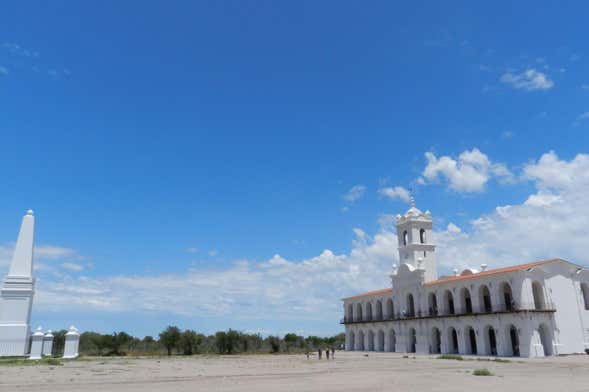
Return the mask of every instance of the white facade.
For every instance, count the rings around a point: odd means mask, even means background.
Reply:
[[[34,280],[32,276],[33,263],[34,221],[33,211],[29,210],[23,218],[22,223],[8,275],[3,282],[0,299],[0,356],[25,356],[28,352],[30,329],[30,320],[34,289]]]
[[[413,204],[406,214],[397,217],[397,232],[399,243],[400,267],[393,266],[390,288],[364,294],[344,299],[346,350],[430,353],[446,353],[533,357],[562,354],[582,353],[589,348],[589,271],[567,261],[555,259],[491,270],[482,264],[480,270],[467,269],[454,276],[438,278],[433,243],[431,213],[419,211]]]

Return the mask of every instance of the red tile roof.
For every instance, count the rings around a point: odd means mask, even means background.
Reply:
[[[440,284],[462,280],[476,278],[480,277],[525,270],[534,267],[550,263],[565,260],[559,259],[550,259],[530,263],[483,271],[473,274],[466,275],[452,276],[424,283],[426,286],[430,286]],[[353,299],[378,295],[392,293],[392,288],[387,288],[344,298],[344,300]]]
[[[390,288],[384,288],[386,289],[382,289],[369,292],[353,296],[345,298],[343,299],[352,299],[370,296],[385,294],[392,293],[392,289]]]
[[[426,282],[425,285],[429,286],[434,285],[450,282],[480,277],[525,270],[534,267],[557,261],[563,261],[560,259],[550,259],[546,260],[540,261],[524,264],[495,269],[480,272],[473,274],[466,275],[452,276],[437,280],[433,281]]]

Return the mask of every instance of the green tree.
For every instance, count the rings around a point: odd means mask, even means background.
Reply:
[[[186,330],[182,333],[179,344],[182,351],[184,355],[192,355],[198,352],[200,344],[202,343],[204,337],[193,330]]]
[[[289,333],[285,335],[283,339],[286,345],[287,353],[292,348],[300,345],[300,342],[303,338],[299,336],[294,333]]]
[[[268,338],[268,342],[270,346],[272,354],[273,353],[278,353],[280,350],[280,338],[279,338],[275,336],[269,336]]]
[[[169,326],[159,334],[159,340],[162,345],[166,348],[168,355],[171,355],[173,349],[178,347],[180,342],[181,337],[181,333],[179,328],[175,326]]]

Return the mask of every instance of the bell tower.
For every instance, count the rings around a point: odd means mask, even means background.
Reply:
[[[434,252],[435,248],[433,241],[433,225],[430,211],[423,212],[415,207],[414,196],[410,197],[410,209],[403,215],[397,215],[396,225],[398,241],[399,260],[401,264],[411,265],[412,269],[424,271],[425,282],[438,279],[437,266]]]

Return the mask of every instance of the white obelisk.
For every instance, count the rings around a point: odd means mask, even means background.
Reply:
[[[30,335],[30,320],[35,281],[32,276],[33,265],[34,221],[33,211],[29,210],[23,218],[19,234],[9,272],[2,285],[0,300],[0,356],[26,356],[28,350]]]

